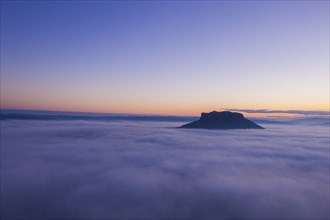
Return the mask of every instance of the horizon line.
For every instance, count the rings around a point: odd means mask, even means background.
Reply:
[[[262,117],[273,116],[277,114],[279,116],[295,117],[304,116],[330,116],[330,110],[327,111],[323,110],[307,110],[289,109],[285,110],[271,109],[248,109],[226,108],[220,108],[220,110],[214,110],[216,109],[201,112],[197,115],[172,114],[142,113],[138,113],[116,112],[109,112],[87,111],[61,110],[51,109],[33,109],[11,108],[0,108],[0,114],[3,111],[35,111],[42,112],[65,113],[72,113],[95,114],[100,114],[125,115],[148,116],[177,116],[196,117],[203,113],[214,111],[228,111],[244,113],[248,115],[258,115]]]

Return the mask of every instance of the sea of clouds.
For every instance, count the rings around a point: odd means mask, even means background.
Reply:
[[[307,123],[271,123],[265,120],[265,124],[259,124],[267,129],[224,130],[181,129],[175,128],[185,122],[171,121],[116,120],[103,121],[97,120],[1,120],[1,219],[220,219],[271,220],[292,219],[321,220],[329,219],[329,118],[325,117],[322,123],[312,125]]]

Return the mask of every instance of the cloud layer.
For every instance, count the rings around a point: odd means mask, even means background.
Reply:
[[[329,118],[329,111],[318,111],[300,110],[278,110],[260,109],[226,109],[224,110],[231,111],[237,111],[245,113],[279,113],[294,114],[306,116],[328,116]]]
[[[323,126],[272,124],[265,125],[266,130],[190,130],[172,128],[182,124],[178,122],[110,121],[105,122],[99,121],[72,120],[60,121],[33,121],[7,120],[1,122],[1,214],[3,219],[264,219],[329,219],[329,127]]]

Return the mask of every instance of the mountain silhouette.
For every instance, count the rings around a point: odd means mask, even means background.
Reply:
[[[213,111],[209,113],[201,113],[201,116],[199,120],[183,125],[178,128],[195,128],[216,129],[264,129],[264,128],[249,120],[244,117],[243,114],[235,112],[225,111],[220,112],[214,111]]]

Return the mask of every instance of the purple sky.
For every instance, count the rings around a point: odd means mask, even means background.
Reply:
[[[224,108],[328,110],[329,106],[329,1],[219,1],[195,2],[180,1],[158,2],[144,1],[139,2],[101,1],[1,1],[1,108],[62,110],[129,113],[181,114],[198,114],[202,111]]]

